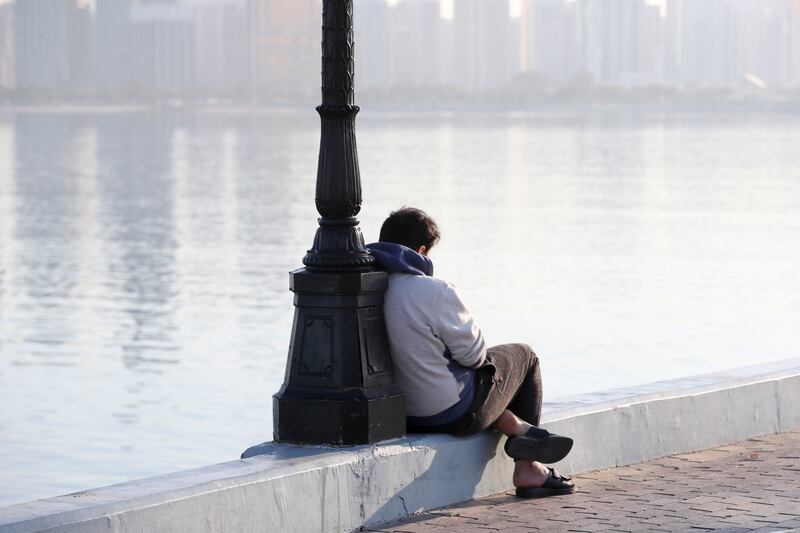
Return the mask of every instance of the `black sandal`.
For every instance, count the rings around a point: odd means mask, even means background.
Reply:
[[[517,497],[524,498],[538,498],[570,494],[576,491],[575,485],[571,478],[560,474],[553,468],[548,468],[549,472],[549,476],[541,487],[517,488],[515,492]]]
[[[571,438],[549,433],[548,431],[534,426],[524,436],[513,436],[508,438],[504,446],[505,453],[516,460],[532,460],[550,464],[558,462],[569,454],[574,442]]]

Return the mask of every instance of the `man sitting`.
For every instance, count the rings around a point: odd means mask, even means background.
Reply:
[[[487,348],[481,331],[451,284],[433,277],[433,266],[428,254],[441,235],[434,221],[419,209],[405,207],[392,213],[381,226],[380,242],[367,245],[380,267],[390,273],[384,311],[396,380],[406,396],[408,432],[436,432],[464,436],[474,434],[493,426],[508,437],[504,449],[515,461],[513,481],[518,496],[528,498],[573,493],[575,489],[573,481],[541,463],[554,463],[566,456],[572,447],[572,440],[539,428],[542,394],[541,376],[538,358],[528,345],[510,344]]]

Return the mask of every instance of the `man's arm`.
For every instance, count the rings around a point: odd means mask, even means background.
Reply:
[[[434,333],[447,347],[453,359],[464,367],[477,368],[484,364],[486,355],[486,347],[484,338],[480,329],[469,311],[459,297],[452,285],[448,283],[437,305],[435,321],[436,325]]]

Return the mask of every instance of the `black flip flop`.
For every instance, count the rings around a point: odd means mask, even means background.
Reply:
[[[505,453],[515,459],[532,460],[550,464],[558,462],[569,454],[574,442],[571,438],[549,433],[545,430],[537,427],[532,427],[525,435],[509,437],[504,446]]]
[[[517,497],[524,498],[538,498],[570,494],[576,491],[575,485],[571,478],[560,474],[553,468],[548,468],[549,472],[549,476],[545,482],[541,487],[521,488],[517,488],[515,492]]]

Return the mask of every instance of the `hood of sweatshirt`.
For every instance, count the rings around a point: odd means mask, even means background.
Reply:
[[[403,245],[387,242],[378,242],[367,245],[368,249],[376,259],[377,267],[390,273],[403,273],[424,276],[433,276],[433,264],[430,259]]]

